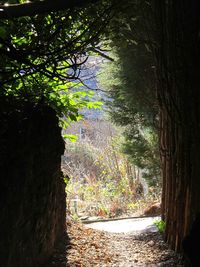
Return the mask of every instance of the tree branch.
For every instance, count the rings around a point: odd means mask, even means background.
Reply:
[[[52,12],[68,9],[78,7],[82,7],[92,3],[96,3],[99,1],[97,0],[55,0],[42,0],[44,1],[29,2],[22,4],[20,4],[0,5],[0,19],[8,19],[21,17],[26,16],[33,16],[37,14],[47,13]]]
[[[110,61],[114,61],[114,59],[109,56],[98,49],[94,48],[95,47],[91,47],[87,50],[92,51],[106,59]]]

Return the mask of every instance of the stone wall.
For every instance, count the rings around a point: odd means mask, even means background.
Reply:
[[[22,107],[11,106],[11,103],[0,107],[0,266],[5,267],[38,267],[48,259],[51,255],[56,241],[65,231],[65,188],[60,167],[61,156],[64,151],[64,144],[61,135],[61,130],[58,126],[58,120],[54,111],[50,108],[46,106],[36,106],[27,104]]]

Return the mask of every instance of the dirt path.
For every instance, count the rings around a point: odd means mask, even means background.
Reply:
[[[160,220],[160,216],[156,216],[158,217],[147,217],[127,218],[115,220],[111,220],[101,221],[102,222],[97,221],[93,223],[86,224],[85,226],[91,228],[108,232],[113,233],[130,233],[135,235],[143,233],[152,232],[157,232],[158,230],[154,222]]]
[[[104,232],[103,231],[87,228],[81,224],[71,223],[68,226],[68,233],[70,240],[65,250],[67,250],[67,256],[66,251],[62,253],[58,250],[53,260],[48,265],[48,267],[122,267],[152,266],[163,266],[180,267],[185,266],[181,262],[181,256],[176,254],[168,248],[166,244],[163,242],[162,238],[158,232],[152,232],[136,235],[130,233],[120,234]]]

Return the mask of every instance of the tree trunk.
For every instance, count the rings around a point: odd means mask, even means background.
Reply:
[[[188,1],[184,0],[180,2],[172,1],[163,1],[155,0],[155,8],[157,28],[157,48],[155,52],[157,61],[157,91],[160,108],[160,147],[162,164],[163,178],[162,213],[162,217],[166,222],[166,228],[165,237],[167,242],[176,250],[180,250],[183,238],[188,234],[191,224],[195,217],[200,211],[200,178],[199,180],[200,166],[199,162],[200,154],[200,139],[198,134],[200,131],[200,110],[199,106],[200,100],[198,72],[200,67],[199,46],[199,19],[200,5],[198,0]]]

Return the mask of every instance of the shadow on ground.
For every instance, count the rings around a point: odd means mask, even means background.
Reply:
[[[40,267],[64,267],[68,266],[67,263],[67,251],[71,248],[70,239],[67,233],[65,233],[63,237],[58,241],[55,247],[53,256],[50,258],[48,262],[47,262],[43,265]]]

